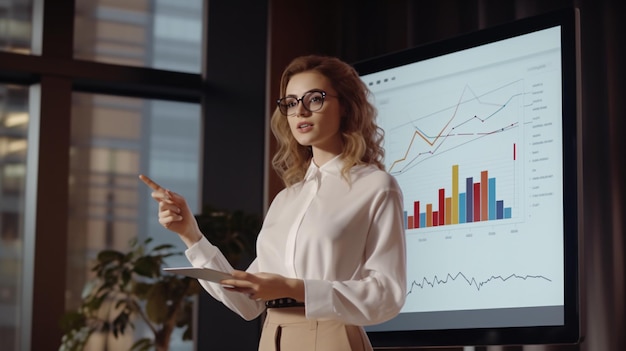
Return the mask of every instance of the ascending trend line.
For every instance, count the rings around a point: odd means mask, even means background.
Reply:
[[[444,136],[445,138],[432,150],[427,151],[419,153],[409,162],[409,165],[416,159],[420,156],[425,155],[434,155],[443,144],[443,143],[448,137],[457,136],[468,136],[473,135],[477,136],[477,139],[486,136],[506,131],[512,128],[517,127],[518,121],[492,131],[480,133],[474,133],[472,134],[468,133],[448,134]],[[406,161],[409,153],[411,149],[416,136],[420,133],[418,129],[414,134],[405,153],[403,157],[393,162],[388,171],[391,172],[395,165],[400,163]],[[468,142],[457,145],[456,147],[462,146]],[[402,172],[404,168],[401,170],[395,172]],[[448,150],[454,149],[454,147]],[[423,134],[421,135],[423,139]],[[409,166],[407,165],[405,168]]]
[[[526,280],[531,279],[542,279],[551,282],[552,280],[546,277],[539,275],[527,275],[523,276],[514,273],[506,277],[500,276],[492,276],[485,280],[478,283],[475,278],[468,279],[461,271],[454,276],[448,273],[445,279],[440,279],[435,275],[432,281],[430,281],[424,277],[421,282],[413,281],[411,285],[407,294],[408,295],[412,293],[414,287],[418,287],[424,289],[427,285],[433,288],[437,285],[447,284],[451,278],[452,282],[456,280],[460,277],[464,279],[469,286],[475,286],[478,291],[482,288],[482,286],[494,280],[499,280],[503,282],[513,278],[518,279]]]
[[[437,148],[421,154],[434,154],[436,150],[448,137],[457,136],[467,136],[476,135],[480,137],[503,131],[513,126],[517,126],[518,122],[512,123],[508,125],[488,132],[478,133],[461,133],[453,134],[452,132],[444,133],[448,127],[457,116],[460,105],[475,100],[480,104],[497,106],[498,108],[490,114],[484,118],[480,118],[477,116],[473,116],[459,123],[451,128],[452,131],[459,127],[468,123],[473,120],[477,120],[483,123],[504,109],[510,103],[512,99],[523,94],[513,94],[504,104],[499,104],[481,101],[481,97],[516,83],[520,80],[517,80],[492,90],[481,95],[477,95],[467,84],[464,88],[457,102],[453,107],[454,110],[439,132],[433,136],[429,136],[418,127],[414,127],[415,130],[403,156],[393,162],[389,168],[389,173],[399,163],[406,161],[415,141],[418,137],[431,147],[435,145],[439,139],[443,139]],[[466,91],[469,91],[473,97],[469,99],[463,100]],[[447,109],[431,114],[432,115],[448,109]]]

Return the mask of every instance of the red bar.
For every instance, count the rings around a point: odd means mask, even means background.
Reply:
[[[433,219],[432,218],[433,226],[438,226],[439,224],[439,216],[437,211],[435,211],[432,213]]]
[[[414,226],[415,228],[419,228],[425,224],[420,223],[420,203],[419,201],[415,201],[414,204]]]
[[[473,203],[474,211],[474,217],[472,221],[477,222],[481,220],[481,208],[480,183],[475,183],[473,184],[474,204]]]
[[[516,160],[516,145],[514,142],[513,147],[513,160]]]
[[[438,224],[440,225],[444,225],[445,223],[445,191],[443,188],[439,189],[438,212],[439,213],[438,218]]]

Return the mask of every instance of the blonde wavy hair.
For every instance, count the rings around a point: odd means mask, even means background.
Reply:
[[[370,92],[352,66],[334,57],[311,55],[296,58],[287,66],[282,75],[280,86],[280,96],[285,96],[287,85],[292,77],[299,73],[310,71],[317,72],[329,79],[339,98],[342,113],[340,127],[343,144],[343,151],[341,156],[345,164],[342,170],[343,177],[350,183],[349,170],[356,165],[372,164],[383,170],[384,149],[382,147],[384,132],[376,123],[377,110],[368,99]],[[276,108],[271,118],[271,129],[278,143],[278,149],[272,160],[272,164],[275,170],[282,179],[286,186],[290,186],[303,180],[312,156],[311,147],[300,145],[293,136],[286,117]]]

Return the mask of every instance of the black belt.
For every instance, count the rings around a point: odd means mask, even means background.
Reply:
[[[306,305],[302,302],[298,302],[297,300],[290,298],[278,298],[280,299],[270,300],[265,302],[265,306],[268,308],[275,308],[296,307],[303,307]]]

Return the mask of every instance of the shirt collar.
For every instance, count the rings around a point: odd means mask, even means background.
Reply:
[[[341,155],[337,155],[332,159],[325,163],[323,166],[319,167],[311,159],[309,167],[304,178],[305,182],[320,176],[323,175],[333,175],[341,178],[341,171],[343,167],[343,160],[341,159]]]

